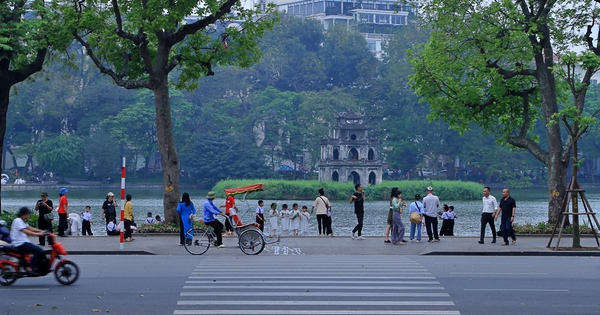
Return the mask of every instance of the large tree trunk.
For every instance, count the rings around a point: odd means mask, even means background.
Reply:
[[[6,86],[0,83],[0,142],[5,143],[4,139],[6,130],[7,120],[6,121],[8,107],[9,103],[9,98],[10,86]],[[3,164],[4,154],[4,146],[0,146],[0,165],[5,165]],[[0,197],[0,211],[1,213],[2,206]]]
[[[568,165],[558,160],[558,162],[550,162],[548,165],[548,221],[552,226],[557,222],[560,216],[560,208],[566,193],[567,184],[566,181],[566,176]]]
[[[164,191],[164,196],[163,200],[165,220],[166,222],[175,223],[179,222],[176,211],[179,200],[179,162],[173,136],[169,95],[168,77],[165,75],[159,78],[155,89],[153,90],[155,99],[156,111],[156,122],[158,143],[158,147],[162,161],[162,168]]]

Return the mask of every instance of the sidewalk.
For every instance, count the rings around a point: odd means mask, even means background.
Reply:
[[[283,237],[279,243],[266,245],[264,254],[272,254],[279,253],[314,255],[320,254],[333,255],[339,254],[352,255],[419,255],[504,256],[593,256],[600,257],[600,252],[593,237],[586,237],[581,239],[582,247],[592,247],[592,250],[583,250],[575,251],[563,250],[555,251],[546,247],[549,237],[543,236],[523,236],[518,238],[516,245],[501,246],[501,237],[496,244],[491,244],[491,238],[486,239],[486,244],[478,244],[478,237],[443,237],[439,243],[428,243],[425,238],[423,243],[407,243],[403,245],[384,244],[383,237],[369,237],[365,240],[353,240],[349,237]],[[125,242],[123,250],[119,249],[119,238],[106,236],[57,238],[71,255],[189,255],[183,246],[178,246],[180,238],[176,235],[154,235],[146,236],[138,234],[133,242]],[[237,237],[223,237],[226,249],[216,249],[212,247],[206,254],[211,255],[243,255],[237,244]],[[561,247],[568,247],[572,245],[572,239],[563,237],[561,241]]]

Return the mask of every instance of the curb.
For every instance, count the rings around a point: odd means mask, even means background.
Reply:
[[[81,250],[77,251],[77,250],[73,251],[69,251],[69,256],[74,255],[155,255],[155,254],[147,251],[139,250],[121,250],[103,251]]]
[[[551,256],[560,257],[600,257],[600,251],[520,251],[498,252],[481,252],[476,251],[462,252],[436,251],[420,254],[426,256],[528,256],[547,257]]]

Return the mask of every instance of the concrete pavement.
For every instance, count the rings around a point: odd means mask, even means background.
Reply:
[[[484,245],[478,243],[478,237],[442,237],[440,242],[432,243],[425,241],[421,243],[407,243],[403,245],[384,244],[383,237],[369,237],[365,240],[353,240],[349,237],[313,237],[282,237],[280,243],[267,245],[262,255],[296,254],[311,255],[335,255],[339,254],[352,255],[441,255],[504,256],[600,256],[594,237],[582,237],[582,246],[590,248],[584,251],[559,250],[555,251],[546,247],[549,236],[519,236],[516,245],[501,246],[502,240],[498,239],[496,244],[491,244],[491,238],[487,238]],[[119,249],[119,238],[106,236],[57,238],[71,255],[189,255],[183,246],[178,246],[180,238],[176,235],[152,235],[136,234],[134,242],[125,242],[123,250]],[[212,246],[205,255],[244,255],[238,247],[236,237],[224,237],[225,249],[217,249]],[[562,237],[561,246],[570,246],[572,242],[571,238]],[[38,243],[33,238],[31,242]]]

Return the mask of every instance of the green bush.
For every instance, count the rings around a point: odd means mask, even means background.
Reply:
[[[514,223],[513,228],[517,234],[552,234],[555,225],[551,225],[546,222],[541,222],[534,224],[527,222],[525,224],[521,225]],[[580,230],[580,234],[593,234],[594,232],[590,226],[586,224],[581,224],[579,228]],[[573,230],[573,226],[569,224],[565,229],[563,233],[572,234]],[[559,232],[557,229],[557,233]]]
[[[136,232],[139,233],[180,233],[180,228],[179,224],[171,223],[158,223],[156,224],[146,224],[139,226]],[[195,220],[194,225],[195,228],[205,228],[206,226],[201,222]]]
[[[212,190],[216,192],[218,197],[225,198],[224,189],[245,186],[259,183],[263,184],[264,191],[249,194],[249,198],[254,199],[284,199],[313,200],[317,195],[318,188],[324,187],[325,195],[332,200],[343,200],[348,198],[354,191],[354,185],[349,183],[329,182],[320,182],[315,180],[305,181],[267,180],[262,180],[225,180],[221,181],[214,186]],[[366,196],[368,200],[388,200],[392,187],[398,187],[403,193],[405,197],[415,196],[413,194],[420,193],[424,197],[426,188],[431,185],[434,189],[436,194],[442,199],[447,200],[476,200],[481,198],[482,185],[472,182],[450,181],[384,181],[382,184],[365,187]]]
[[[1,219],[7,222],[7,227],[11,227],[12,223],[18,216],[16,212],[12,212],[4,210],[2,210],[2,214],[0,215],[0,219]],[[37,222],[39,217],[36,213],[32,213],[30,217],[26,222],[28,224],[33,227],[37,227],[38,226]]]

